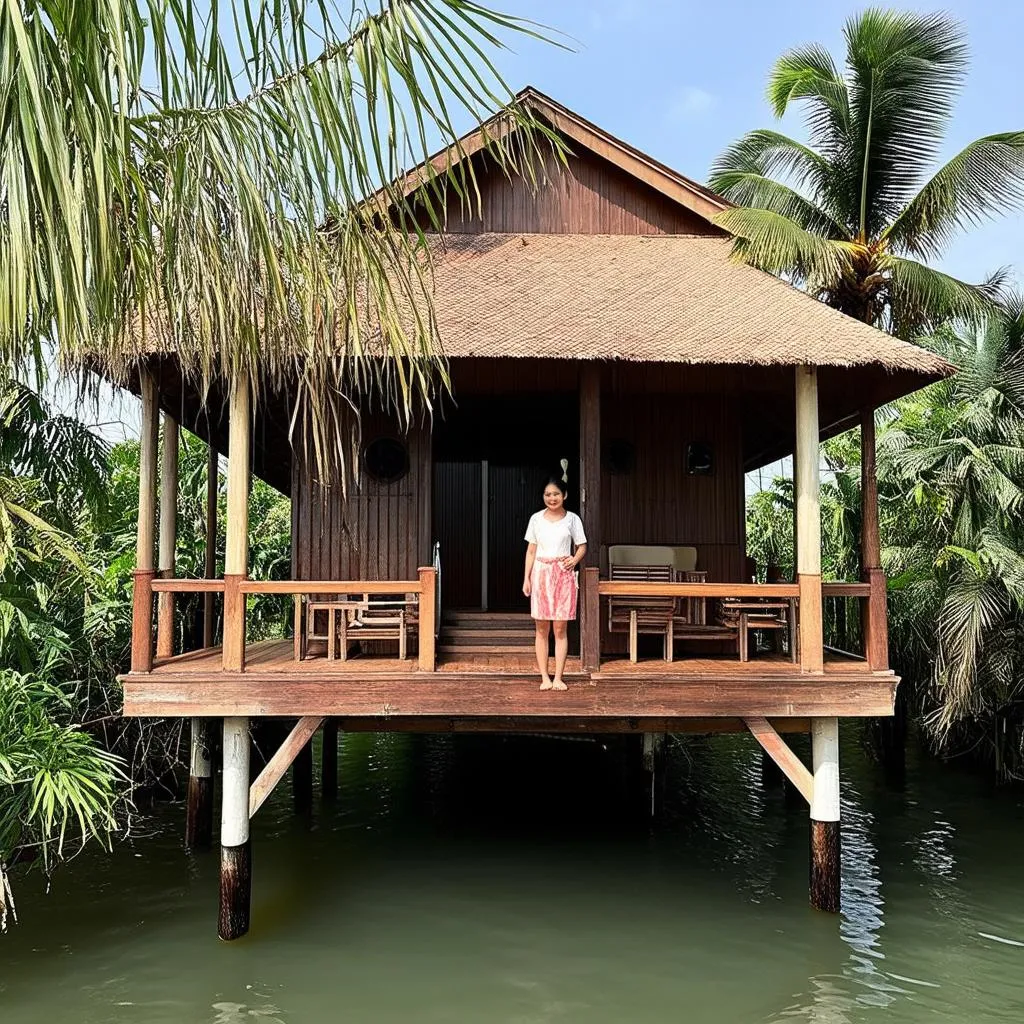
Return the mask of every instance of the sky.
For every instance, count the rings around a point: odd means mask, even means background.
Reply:
[[[567,50],[521,36],[507,37],[513,49],[497,55],[496,66],[514,91],[530,84],[620,138],[691,178],[705,181],[712,161],[726,146],[750,129],[776,125],[763,95],[771,65],[785,50],[809,42],[825,43],[841,63],[844,22],[863,6],[835,0],[718,0],[712,3],[680,0],[482,0],[492,6],[563,32]],[[945,10],[963,23],[973,59],[942,156],[945,160],[978,136],[1024,127],[1024,65],[1019,44],[1024,35],[1024,4],[1014,0],[946,0],[942,3],[907,3],[897,6],[925,11]],[[1014,214],[974,228],[957,239],[938,262],[941,269],[975,282],[1002,266],[1013,266],[1017,281],[1024,285],[1024,214]],[[137,434],[136,402],[118,395],[94,412],[103,434],[114,439]],[[788,115],[781,129],[800,137],[802,127],[798,114]]]

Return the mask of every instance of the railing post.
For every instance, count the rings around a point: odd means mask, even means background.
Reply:
[[[861,558],[863,581],[870,585],[870,596],[862,601],[862,629],[864,641],[864,652],[870,668],[877,671],[889,669],[886,578],[881,566],[877,495],[876,451],[874,409],[867,409],[862,412],[861,429],[861,483],[862,517]]]
[[[153,659],[152,584],[156,571],[151,569],[136,569],[133,573],[133,603],[131,657],[131,672],[136,673],[144,673],[152,671]]]
[[[420,671],[434,672],[436,667],[435,640],[436,630],[436,610],[435,606],[436,570],[432,567],[421,567],[418,571],[420,581],[418,628],[418,666]]]
[[[229,454],[228,463],[223,642],[223,668],[230,671],[244,671],[245,653],[245,596],[238,586],[247,576],[248,552],[248,513],[250,446],[250,396],[248,383],[242,376],[232,379],[229,408]]]
[[[179,428],[176,420],[165,414],[163,418],[163,448],[160,481],[158,573],[161,578],[173,578],[175,574],[178,474]],[[157,657],[166,658],[174,654],[174,623],[176,595],[172,592],[161,592],[157,599],[157,634],[156,651]]]
[[[583,579],[581,613],[581,666],[583,671],[590,673],[598,671],[600,666],[600,635],[601,631],[599,586],[600,572],[599,567],[586,567],[583,571]]]

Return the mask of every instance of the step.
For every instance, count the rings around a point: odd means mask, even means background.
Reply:
[[[513,625],[533,622],[528,613],[512,612],[448,612],[444,613],[442,621],[447,624],[457,625],[482,623],[498,625]]]
[[[529,646],[525,644],[518,645],[512,644],[481,644],[447,643],[441,642],[436,649],[442,654],[465,654],[470,655],[477,654],[481,655],[507,654],[511,657],[528,657],[530,652]]]
[[[531,637],[535,635],[535,630],[522,628],[502,630],[491,627],[487,629],[476,629],[470,626],[445,626],[441,631],[446,637],[464,637],[468,639],[478,637],[500,640],[504,637]]]

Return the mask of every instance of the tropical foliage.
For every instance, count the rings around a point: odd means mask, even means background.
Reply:
[[[955,318],[977,324],[989,314],[995,281],[978,287],[929,267],[959,231],[1024,203],[1024,131],[1015,129],[976,139],[940,168],[935,166],[969,62],[963,29],[946,15],[871,9],[852,17],[845,26],[846,58],[844,71],[822,45],[806,44],[781,56],[770,74],[766,96],[777,119],[798,102],[804,107],[807,143],[768,128],[752,131],[730,146],[713,165],[709,185],[738,205],[720,215],[720,223],[737,235],[736,256],[773,272],[784,274],[837,309],[909,339]]]
[[[122,719],[116,676],[127,668],[130,651],[130,595],[138,501],[138,445],[134,441],[110,447],[74,418],[53,413],[44,400],[18,380],[0,379],[0,666],[0,866],[24,859],[51,869],[88,839],[109,840],[114,830],[125,824],[133,795],[160,789],[173,794],[182,760],[180,722]],[[180,449],[178,565],[184,575],[202,576],[205,553],[206,446],[190,435],[183,436]],[[264,578],[287,576],[290,542],[289,501],[256,479],[250,499],[253,563]],[[254,636],[281,635],[288,611],[266,599],[251,609],[250,627]],[[196,598],[178,607],[178,647],[193,646],[201,629],[202,609]],[[0,885],[10,906],[10,887],[4,867]],[[225,495],[218,482],[219,519],[223,523]]]
[[[932,339],[933,346],[960,368],[960,373],[880,412],[878,439],[879,506],[883,561],[889,576],[890,651],[933,746],[943,754],[972,753],[1005,777],[1024,777],[1024,393],[1024,299],[1009,298],[1004,317],[994,318],[984,330],[945,330]],[[823,444],[823,571],[828,579],[856,577],[860,505],[859,447],[856,436],[848,434]],[[771,560],[785,567],[792,563],[791,481],[780,478],[748,501],[748,536],[751,553],[763,564]]]

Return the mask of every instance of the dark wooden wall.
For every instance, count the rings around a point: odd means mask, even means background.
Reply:
[[[297,579],[414,579],[418,566],[428,564],[433,540],[442,539],[447,574],[460,572],[451,562],[452,552],[461,548],[470,551],[464,569],[464,600],[478,593],[480,533],[479,458],[496,458],[520,469],[545,448],[520,416],[508,417],[502,401],[467,400],[432,437],[427,427],[414,429],[406,438],[410,452],[410,473],[395,484],[380,484],[363,475],[344,501],[340,487],[322,488],[297,459],[293,477],[293,567]],[[632,373],[620,380],[609,370],[602,396],[602,435],[606,448],[614,439],[630,442],[635,455],[632,467],[625,475],[602,469],[602,546],[618,543],[692,545],[698,549],[698,565],[715,581],[743,580],[745,545],[741,394],[668,392],[656,366],[640,377]],[[526,401],[538,384],[528,366],[506,367],[498,361],[487,361],[494,378],[486,383],[480,366],[465,379],[475,393],[501,393],[504,378],[506,395],[521,387]],[[686,449],[691,441],[710,445],[715,466],[710,477],[687,474]],[[556,435],[568,428],[553,411],[564,404],[549,396],[537,418]],[[398,431],[380,417],[367,417],[363,430],[363,442]],[[526,447],[503,453],[498,434],[506,430]],[[456,509],[457,526],[445,522],[444,509]],[[460,438],[470,446],[464,451],[447,449]],[[569,443],[563,445],[574,463],[578,453]],[[456,393],[461,379],[458,367],[452,372]],[[525,513],[515,516],[514,530],[520,530]],[[571,464],[570,481],[576,481],[577,465]],[[448,468],[434,467],[434,456]]]
[[[612,392],[602,395],[602,440],[605,447],[616,438],[631,443],[635,454],[634,466],[627,474],[612,474],[605,465],[602,471],[602,543],[690,545],[698,549],[698,568],[708,570],[711,581],[741,581],[745,554],[744,487],[740,425],[734,398],[723,395],[690,396]],[[713,456],[713,473],[707,477],[687,474],[686,449],[691,441],[710,445]]]
[[[507,178],[499,171],[488,173],[482,158],[475,158],[480,194],[479,212],[473,203],[467,210],[457,194],[450,195],[446,213],[447,231],[461,233],[494,232],[502,233],[655,234],[703,234],[716,233],[707,221],[685,209],[646,184],[635,179],[606,160],[588,152],[569,156],[566,165],[560,164],[553,155],[548,156],[539,176],[536,190],[522,177]]]
[[[365,418],[362,433],[364,445],[379,436],[401,437],[409,447],[410,469],[404,478],[391,484],[376,482],[362,470],[357,481],[349,484],[347,495],[339,485],[325,487],[319,483],[314,465],[294,459],[292,497],[292,568],[296,579],[416,580],[418,567],[430,564],[432,463],[430,429],[417,427],[402,436],[395,425],[379,415]]]

